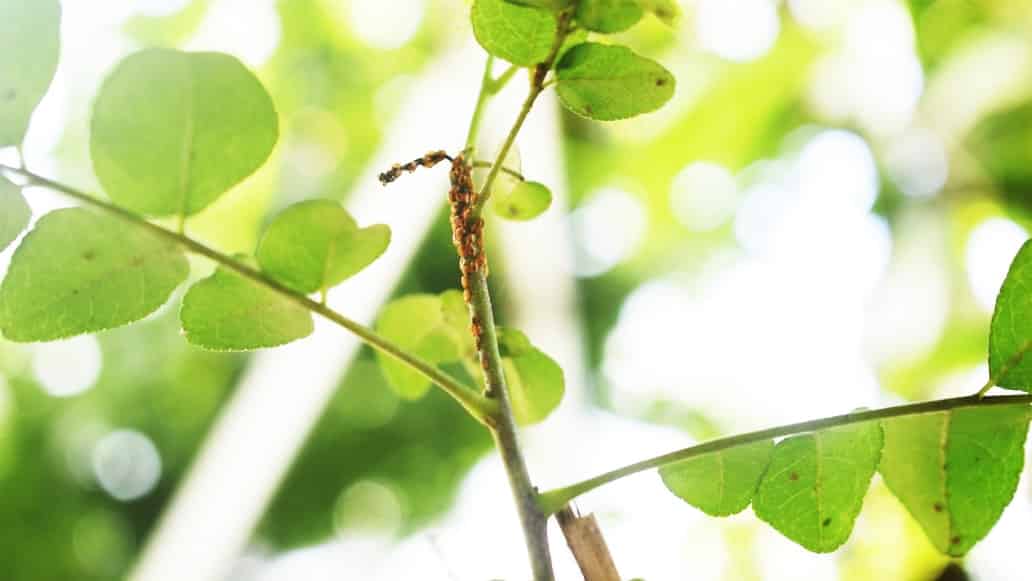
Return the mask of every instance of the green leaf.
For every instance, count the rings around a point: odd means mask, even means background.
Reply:
[[[546,59],[552,47],[558,27],[558,20],[552,12],[532,7],[515,5],[501,0],[475,0],[471,13],[471,18],[474,34],[478,42],[488,53],[517,65],[532,66]]]
[[[769,464],[774,445],[771,439],[759,442],[738,446],[678,462],[661,468],[659,472],[666,487],[683,500],[712,516],[728,516],[744,510],[752,500],[763,474]]]
[[[104,82],[94,105],[90,140],[91,154],[96,175],[112,200],[136,212],[151,216],[189,216],[204,209],[230,188],[249,176],[267,160],[278,138],[278,120],[272,101],[258,79],[233,56],[215,53],[190,53],[161,49],[141,51],[123,60]]]
[[[989,346],[989,359],[990,375],[994,383],[1001,387],[1032,392],[1032,355],[1028,354],[1032,346],[1032,241],[1026,241],[1013,261],[998,296],[990,327]]]
[[[506,328],[498,328],[499,347],[503,358],[503,367],[516,421],[523,426],[542,421],[558,406],[562,399],[565,391],[564,376],[561,367],[546,354],[533,346],[524,334],[518,330]]]
[[[377,332],[403,349],[433,364],[456,361],[469,354],[472,348],[472,338],[468,330],[468,320],[461,292],[451,290],[440,295],[418,294],[408,295],[394,301],[385,306],[375,325]],[[388,355],[377,352],[379,363],[389,385],[401,396],[408,399],[418,399],[430,388],[430,381],[421,374]]]
[[[878,422],[865,422],[787,438],[775,447],[769,467],[762,479],[753,502],[755,514],[790,539],[811,551],[820,553],[833,551],[848,539],[879,460],[883,437]]]
[[[558,81],[557,90],[563,105],[575,113],[594,120],[618,120],[657,110],[673,96],[675,81],[671,73],[655,61],[639,56],[626,47],[605,45],[588,42],[572,47],[562,58],[557,66]]]
[[[21,342],[46,341],[118,327],[143,318],[164,304],[173,290],[185,279],[189,271],[187,260],[178,248],[127,222],[80,208],[56,210],[42,217],[32,231],[26,235],[16,251],[0,291],[0,328],[8,339]]]
[[[653,14],[666,24],[673,27],[677,25],[681,15],[681,10],[677,0],[636,0],[647,11]]]
[[[329,200],[314,200],[299,203],[287,208],[274,219],[266,231],[258,247],[257,259],[262,269],[280,282],[302,293],[309,293],[327,289],[358,273],[382,255],[390,242],[390,229],[385,225],[374,225],[361,230],[349,213],[337,203]]]
[[[506,219],[518,221],[527,221],[537,217],[548,209],[552,201],[552,193],[545,185],[538,182],[524,181],[516,184],[510,189],[506,191],[499,191],[493,198],[493,208],[496,214]]]
[[[56,72],[60,49],[60,31],[61,9],[57,0],[0,0],[0,88],[0,147],[19,144],[23,141],[32,113],[46,93]]]
[[[642,17],[644,13],[638,0],[580,0],[575,13],[576,20],[585,28],[592,31],[603,33],[613,33],[625,30],[637,23]]]
[[[21,193],[20,188],[0,177],[0,251],[4,250],[29,224],[31,217],[31,210]]]
[[[962,556],[988,533],[1014,495],[1024,462],[1024,446],[1029,420],[1028,405],[971,407],[942,412],[896,418],[884,421],[885,443],[880,471],[887,486],[919,523],[936,549],[947,555]]]
[[[982,165],[996,190],[1008,208],[1026,218],[1032,218],[1032,198],[1029,194],[1032,189],[1032,99],[1004,110],[988,115],[977,124],[965,141],[966,147]]]
[[[280,294],[232,271],[220,267],[214,274],[192,286],[183,299],[180,318],[186,338],[191,343],[209,350],[224,351],[251,350],[282,345],[309,336],[314,328],[311,314],[308,310]]]

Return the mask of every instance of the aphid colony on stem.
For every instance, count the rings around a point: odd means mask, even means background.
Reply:
[[[487,257],[483,250],[483,219],[473,214],[478,200],[478,195],[473,184],[471,164],[466,161],[463,152],[453,158],[444,151],[437,150],[404,164],[396,164],[389,170],[380,174],[379,179],[384,186],[401,177],[403,171],[411,173],[419,167],[430,168],[445,160],[451,161],[449,198],[450,210],[450,222],[453,235],[452,240],[458,254],[464,299],[467,305],[472,304],[470,277],[482,269],[485,277],[488,273]],[[471,332],[474,338],[475,348],[482,366],[486,369],[488,364],[483,348],[482,328],[478,318],[474,313],[471,323]]]

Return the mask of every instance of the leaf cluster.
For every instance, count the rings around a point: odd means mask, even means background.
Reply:
[[[562,44],[554,64],[556,90],[564,106],[575,114],[591,119],[605,121],[625,119],[657,110],[673,96],[675,88],[674,76],[656,61],[637,54],[628,47],[611,44],[605,35],[624,31],[637,24],[649,11],[669,23],[675,22],[679,14],[676,3],[666,0],[583,0],[576,2],[557,0],[527,1],[475,0],[470,14],[476,39],[488,53],[522,67],[535,67],[546,63],[557,37]]]
[[[949,556],[962,556],[990,531],[1014,495],[1024,463],[1024,445],[1032,412],[1027,404],[962,408],[874,421],[789,437],[776,444],[768,440],[742,445],[669,464],[659,470],[666,487],[685,501],[712,516],[727,516],[742,511],[752,502],[754,513],[789,538],[815,553],[835,550],[847,540],[875,470],[880,472],[887,486],[916,519],[936,549]],[[1014,260],[1000,292],[991,324],[989,350],[990,386],[994,385],[1032,393],[1029,352],[1032,338],[1032,240],[1024,245]]]

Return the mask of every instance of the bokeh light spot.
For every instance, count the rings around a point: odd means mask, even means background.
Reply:
[[[728,60],[740,62],[752,61],[761,57],[771,49],[779,34],[780,23],[775,3],[770,0],[700,0],[696,16],[696,33],[701,46],[706,50]]]
[[[390,536],[396,533],[401,528],[403,513],[403,505],[397,493],[389,486],[370,480],[363,480],[352,485],[343,492],[336,502],[333,515],[335,528],[339,534],[354,532],[366,533],[375,532]]]
[[[425,11],[425,0],[393,0],[387,3],[380,0],[351,0],[338,3],[348,7],[352,30],[363,42],[372,47],[387,50],[400,48],[411,41],[422,25]]]
[[[577,275],[585,277],[596,276],[606,272],[628,257],[637,246],[645,230],[647,219],[639,201],[627,192],[612,188],[606,188],[597,192],[584,204],[572,213],[570,217],[577,245],[577,261],[575,267]]]
[[[141,14],[152,17],[156,17],[167,16],[178,12],[184,9],[191,0],[137,0],[133,4],[136,11]]]
[[[258,67],[266,63],[276,51],[282,36],[281,23],[275,0],[216,0],[213,4],[195,36],[188,44],[187,48],[191,50],[203,50],[225,52],[235,55],[251,67]],[[246,18],[241,18],[241,14],[246,14]]]
[[[709,231],[723,225],[733,213],[738,203],[738,193],[735,179],[728,169],[721,165],[709,162],[693,162],[682,170],[673,180],[670,195],[672,208],[677,218],[686,226],[697,231]]]
[[[916,197],[929,197],[938,192],[947,182],[949,164],[945,147],[941,139],[932,132],[925,130],[915,130],[907,133],[893,143],[885,153],[886,162],[890,175],[905,195]]]
[[[102,367],[102,357],[100,347],[95,337],[89,334],[64,340],[39,344],[34,349],[32,364],[34,375],[42,388],[49,394],[56,397],[68,397],[80,394],[88,389],[96,382]]]
[[[92,461],[95,477],[103,489],[115,499],[126,501],[134,500],[150,492],[158,482],[161,472],[161,459],[153,442],[145,435],[134,430],[118,430],[108,434],[99,440],[93,450]]]
[[[854,133],[840,130],[829,130],[818,134],[803,149],[798,160],[799,184],[802,194],[809,199],[831,202],[841,207],[867,211],[873,206],[878,190],[878,174],[873,155],[866,142]]]
[[[991,218],[977,225],[969,236],[966,248],[966,268],[971,289],[980,306],[990,313],[994,308],[996,297],[1005,278],[1010,264],[1019,249],[1028,238],[1028,234],[1021,226],[1005,218]]]

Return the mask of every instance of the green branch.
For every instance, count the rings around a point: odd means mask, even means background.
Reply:
[[[479,217],[490,195],[492,185],[501,170],[504,162],[515,142],[516,138],[539,95],[543,92],[546,86],[546,77],[554,65],[560,50],[570,31],[570,14],[567,10],[559,14],[557,33],[547,58],[536,66],[531,77],[529,92],[522,105],[518,115],[494,161],[477,198],[472,214],[473,219]]]
[[[486,277],[485,269],[479,269],[469,275],[468,286],[471,318],[479,322],[486,397],[498,405],[498,411],[489,427],[506,470],[521,524],[533,574],[534,581],[552,581],[554,577],[547,534],[547,517],[539,508],[537,494],[519,444],[516,426],[506,383],[499,349],[491,299]],[[545,77],[553,65],[568,32],[569,12],[563,12],[559,17],[559,24],[551,51],[545,61],[535,67],[531,80],[531,90],[495,161],[491,165],[490,170],[469,218],[473,222],[478,220],[491,186],[503,167],[503,162],[511,149],[537,97],[541,93]],[[491,70],[494,60],[493,56],[488,56],[482,78],[481,85],[467,136],[465,149],[472,155],[487,101],[516,73],[516,67],[511,67],[498,79],[492,79]]]
[[[130,223],[143,228],[192,252],[210,259],[218,264],[274,291],[285,298],[351,332],[373,348],[395,358],[425,376],[456,400],[476,419],[487,425],[497,413],[498,405],[468,386],[463,384],[443,371],[415,356],[368,328],[321,303],[288,288],[248,265],[175,231],[169,230],[114,204],[99,199],[74,188],[48,179],[24,169],[0,165],[0,170],[23,177],[32,184],[54,190],[114,215]]]
[[[795,434],[809,432],[868,421],[935,412],[946,411],[965,407],[1025,404],[1032,404],[1032,395],[1020,395],[981,397],[977,395],[901,405],[875,410],[861,411],[781,426],[718,439],[625,466],[568,486],[547,491],[539,495],[538,500],[542,511],[548,515],[555,513],[576,497],[618,479],[644,471],[661,467],[705,454],[717,452],[738,446]]]

